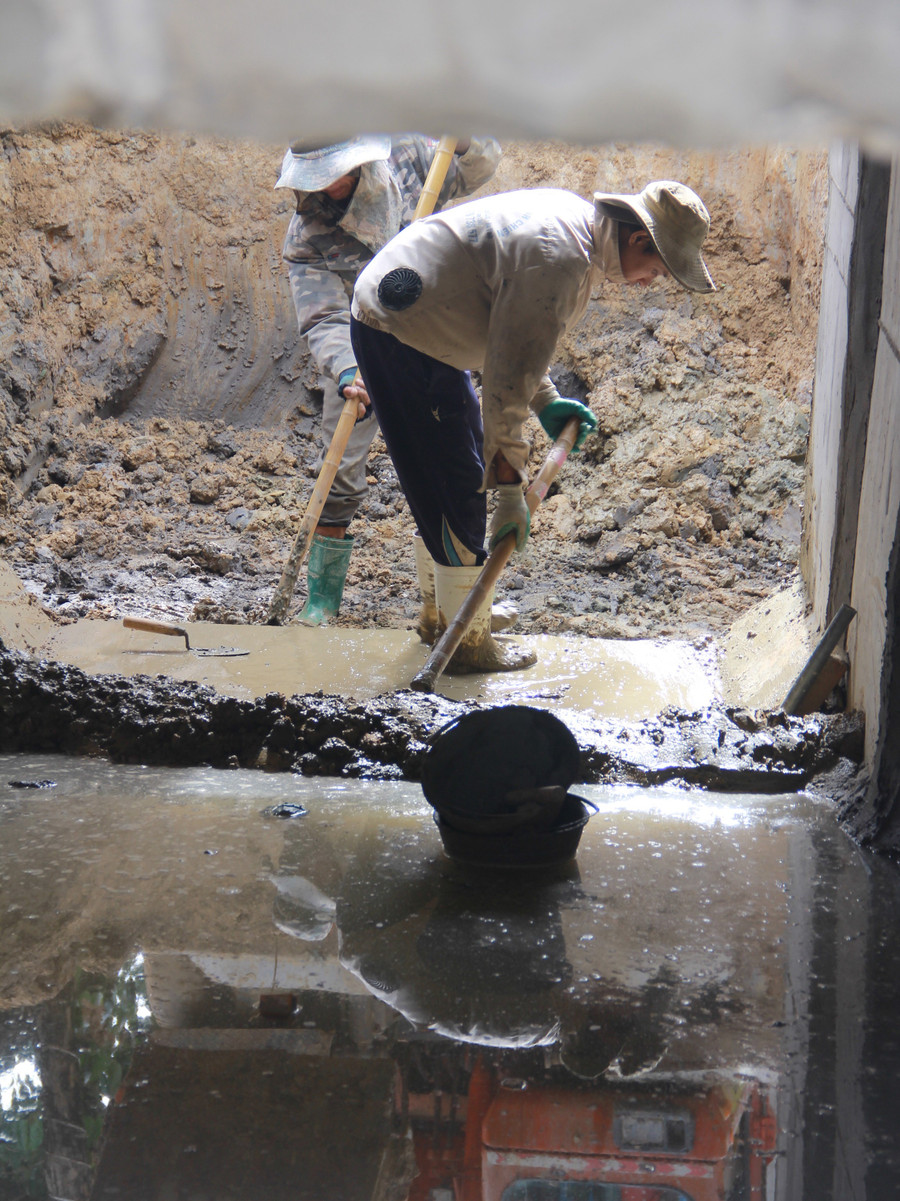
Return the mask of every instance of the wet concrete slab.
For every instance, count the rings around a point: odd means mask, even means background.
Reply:
[[[93,1201],[118,1201],[124,1195],[134,1201],[155,1201],[162,1197],[264,1197],[271,1201],[316,1201],[322,1197],[375,1198],[388,1151],[404,1143],[391,1131],[395,1069],[390,1060],[305,1055],[291,1043],[247,1049],[221,1036],[213,1054],[192,1045],[168,1046],[158,1039],[139,1051],[132,1068],[135,1091],[116,1111],[91,1194]]]
[[[472,1201],[599,1195],[685,1201],[893,1197],[900,1185],[895,1088],[900,1052],[894,1021],[900,890],[894,866],[857,848],[839,831],[831,805],[801,793],[725,795],[692,789],[584,786],[595,807],[573,861],[542,873],[475,869],[448,860],[422,792],[415,784],[306,779],[253,772],[117,767],[50,756],[0,756],[0,1085],[7,1133],[26,1149],[13,1168],[43,1180],[79,1172],[85,1195],[200,1198],[221,1181],[219,1194],[250,1200],[275,1164],[271,1195],[413,1198],[454,1194]],[[303,806],[300,817],[272,816],[284,801]],[[44,782],[41,788],[12,787],[10,780]]]

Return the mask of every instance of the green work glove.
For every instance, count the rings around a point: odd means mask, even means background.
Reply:
[[[549,402],[538,414],[538,418],[546,433],[555,441],[559,436],[567,422],[574,417],[578,417],[580,421],[580,429],[573,447],[573,453],[579,451],[588,435],[597,427],[597,419],[588,407],[575,400],[561,398]]]
[[[338,392],[341,399],[345,399],[344,389],[348,386],[354,384],[357,374],[358,368],[354,366],[341,372],[338,381]]]
[[[338,381],[338,393],[342,400],[346,400],[345,388],[357,382],[358,370],[356,366],[343,371],[340,375]],[[366,407],[363,417],[357,417],[357,423],[364,421],[375,413],[371,404]],[[359,384],[363,382],[360,375]]]
[[[516,484],[501,484],[496,489],[497,497],[491,523],[490,541],[489,546],[492,551],[499,541],[510,531],[516,531],[516,550],[521,552],[529,536],[530,530],[530,514],[525,501],[523,484]]]

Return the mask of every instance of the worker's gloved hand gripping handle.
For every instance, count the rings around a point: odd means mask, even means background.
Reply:
[[[523,484],[519,483],[499,484],[496,490],[497,494],[496,503],[491,523],[490,541],[489,545],[492,550],[507,533],[514,530],[516,534],[516,550],[522,552],[530,532],[530,513],[525,500]]]
[[[516,534],[516,550],[521,553],[530,534],[530,513],[525,501],[523,486],[519,483],[499,484],[497,491],[497,500],[491,524],[489,547],[492,551],[506,534],[514,529]],[[579,421],[579,428],[572,452],[578,451],[587,437],[598,425],[597,419],[588,407],[574,399],[559,398],[547,403],[538,414],[538,418],[545,431],[554,441],[558,439],[567,423],[574,418]]]
[[[588,407],[574,399],[560,398],[547,403],[538,414],[538,418],[545,431],[551,439],[556,440],[559,436],[567,421],[574,417],[578,418],[580,422],[579,432],[573,448],[573,453],[580,450],[586,438],[598,425],[597,419]]]
[[[342,400],[347,401],[346,388],[351,387],[359,388],[364,386],[362,378],[356,366],[342,372],[338,381],[338,393]],[[368,419],[374,412],[368,400],[364,401],[357,397],[358,405],[356,420],[358,422]]]

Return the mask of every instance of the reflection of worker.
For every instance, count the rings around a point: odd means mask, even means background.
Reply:
[[[462,874],[438,860],[407,861],[386,839],[369,854],[357,857],[344,879],[337,906],[341,962],[377,996],[414,1024],[462,1041],[500,1047],[526,1047],[552,1044],[557,1038],[556,996],[570,978],[559,908],[560,896],[569,896],[573,885],[566,879],[555,880],[546,888],[536,887],[534,879],[484,878]]]
[[[448,622],[470,589],[485,558],[486,488],[498,490],[491,530],[491,547],[513,529],[521,551],[531,523],[522,490],[529,447],[522,430],[530,406],[549,435],[555,438],[572,415],[582,419],[576,450],[597,422],[587,406],[561,398],[546,374],[559,336],[585,314],[592,286],[604,277],[613,282],[642,285],[671,274],[688,290],[711,291],[714,286],[699,251],[710,222],[701,198],[681,183],[655,182],[635,196],[595,194],[593,205],[571,192],[553,189],[519,191],[474,201],[413,224],[383,249],[360,275],[354,295],[351,328],[356,358],[411,510],[435,563],[439,610]],[[535,657],[493,641],[487,618],[489,596],[449,665],[458,670],[509,670],[530,665]],[[480,410],[468,372],[482,370],[482,404]]]
[[[356,374],[356,360],[350,343],[349,322],[350,294],[358,272],[386,242],[411,222],[437,143],[416,133],[391,139],[388,135],[360,136],[334,146],[295,142],[286,152],[276,187],[293,189],[298,204],[288,228],[283,251],[299,326],[324,381],[323,441],[328,448],[343,406],[345,390]],[[346,530],[366,494],[366,457],[377,427],[361,400],[360,418],[351,436],[322,513],[310,551],[307,601],[299,619],[317,625],[338,611],[353,543]],[[471,193],[493,175],[501,152],[498,143],[490,138],[460,140],[435,207]]]
[[[577,1077],[590,1080],[605,1074],[619,1078],[642,1075],[656,1064],[666,1048],[666,1030],[684,997],[662,977],[631,986],[595,975],[577,980],[566,938],[564,915],[588,904],[575,869],[544,875],[475,874],[432,861],[408,862],[385,840],[357,856],[343,881],[337,903],[341,963],[374,994],[416,1026],[458,1041],[499,1048],[557,1047],[560,1062]]]

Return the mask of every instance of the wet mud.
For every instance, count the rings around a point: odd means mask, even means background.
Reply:
[[[430,737],[461,713],[488,706],[403,690],[361,703],[322,693],[289,696],[274,692],[252,701],[220,694],[205,684],[145,676],[89,675],[74,667],[35,659],[15,651],[0,651],[0,709],[6,718],[0,737],[0,752],[30,752],[104,756],[115,762],[178,766],[244,767],[364,780],[418,780]],[[656,717],[628,723],[564,710],[559,713],[577,739],[581,756],[579,778],[582,782],[650,785],[677,782],[721,791],[780,792],[815,786],[844,790],[852,781],[863,754],[863,725],[857,715],[817,714],[805,717],[713,705],[695,713],[669,708]]]

